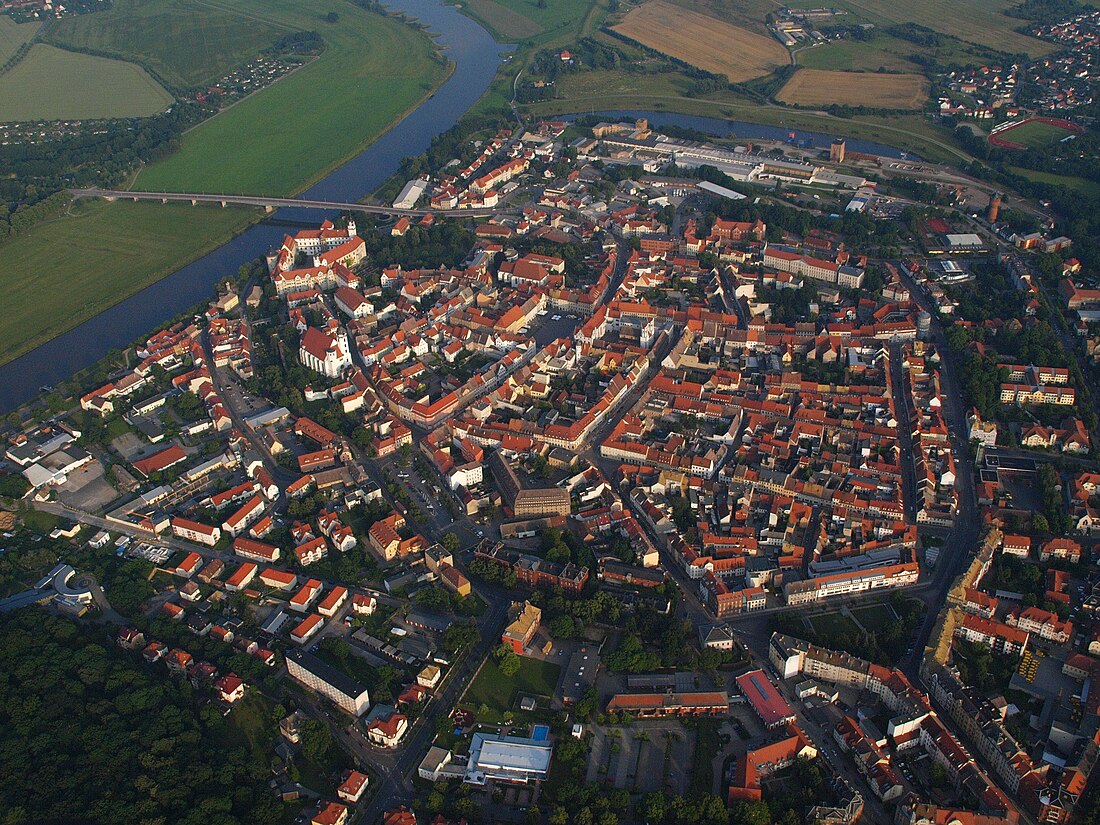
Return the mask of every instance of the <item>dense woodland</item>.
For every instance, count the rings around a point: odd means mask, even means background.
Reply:
[[[85,629],[66,619],[29,609],[0,618],[0,808],[3,825],[56,822],[149,825],[164,823],[220,825],[279,821],[283,807],[267,789],[268,769],[266,747],[250,748],[235,726],[187,682],[170,677],[164,668],[148,668],[139,655],[117,649],[105,629]]]

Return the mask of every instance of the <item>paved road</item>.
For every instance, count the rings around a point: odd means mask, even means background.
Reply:
[[[379,819],[385,811],[397,805],[410,805],[414,799],[412,778],[435,736],[437,719],[450,713],[471,681],[475,672],[492,649],[497,645],[506,622],[509,600],[501,594],[490,594],[491,606],[478,622],[481,638],[448,674],[440,691],[432,698],[399,747],[394,751],[387,751],[370,744],[362,733],[347,734],[345,717],[339,720],[327,711],[326,716],[353,754],[372,767],[378,775],[376,782],[381,788],[359,812],[359,822],[371,823]]]
[[[931,299],[906,273],[904,267],[896,264],[887,264],[888,268],[897,273],[919,306],[932,316],[931,333],[932,341],[941,355],[940,365],[944,420],[947,425],[956,462],[956,490],[958,501],[954,524],[945,541],[931,580],[932,590],[925,598],[929,608],[914,641],[913,653],[898,665],[914,684],[920,685],[919,666],[939,609],[943,606],[952,581],[977,550],[979,535],[978,511],[974,483],[974,469],[970,458],[967,435],[966,411],[955,361],[948,347],[943,326],[940,322],[938,312]]]

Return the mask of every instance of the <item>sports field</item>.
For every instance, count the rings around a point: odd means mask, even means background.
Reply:
[[[254,219],[254,210],[124,202],[84,202],[73,208],[73,215],[42,223],[28,235],[0,245],[0,290],[4,295],[4,312],[0,314],[0,364],[65,331],[224,242]]]
[[[234,7],[260,20],[297,28],[316,27],[323,35],[328,46],[318,59],[186,133],[179,151],[141,171],[134,188],[154,191],[215,192],[280,195],[294,194],[369,143],[442,80],[446,70],[429,39],[405,24],[366,11],[343,0],[239,0]],[[337,25],[323,24],[323,17],[330,12],[340,15]]]
[[[0,121],[146,116],[163,111],[174,99],[139,66],[115,60],[70,52],[37,42],[15,67],[0,77]]]
[[[810,69],[799,69],[777,94],[777,99],[784,103],[808,106],[818,106],[836,104],[888,109],[913,109],[921,107],[928,96],[928,82],[924,77],[914,74],[888,74],[845,72]]]
[[[8,15],[0,15],[0,68],[15,54],[23,44],[29,41],[40,28],[40,23],[30,23],[16,24]]]
[[[666,0],[652,0],[629,12],[614,30],[662,53],[709,72],[728,75],[731,82],[740,82],[765,75],[790,61],[787,50],[773,39],[727,23],[713,17],[679,7]]]
[[[1037,120],[1031,120],[1016,127],[998,132],[998,136],[1013,143],[1030,148],[1041,148],[1062,140],[1073,133],[1056,125],[1047,123]]]
[[[255,17],[231,3],[200,0],[113,0],[112,8],[92,14],[67,16],[59,20],[49,36],[50,41],[60,46],[106,53],[144,65],[172,85],[186,87],[210,82],[226,74],[293,29]],[[318,17],[308,28],[321,28],[322,22]]]

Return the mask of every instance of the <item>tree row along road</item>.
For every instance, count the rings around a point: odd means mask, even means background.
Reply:
[[[354,202],[339,202],[253,195],[162,192],[145,192],[89,188],[68,190],[73,198],[103,198],[109,200],[153,201],[162,203],[177,202],[196,204],[201,203],[214,203],[222,206],[235,205],[264,207],[269,209],[282,208],[296,208],[332,211],[350,211],[416,217],[432,215],[468,217],[484,217],[499,213],[501,209],[496,207],[464,209],[405,209],[381,205],[373,205]]]

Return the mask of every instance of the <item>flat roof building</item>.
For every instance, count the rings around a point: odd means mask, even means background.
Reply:
[[[547,776],[553,747],[546,742],[532,739],[489,734],[475,733],[472,738],[464,781],[481,786],[491,780],[515,783],[526,783],[533,780],[540,781]]]

